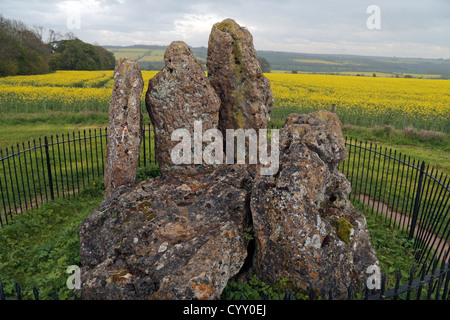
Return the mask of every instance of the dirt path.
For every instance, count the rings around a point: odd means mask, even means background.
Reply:
[[[407,216],[398,212],[389,209],[387,204],[377,201],[372,200],[368,195],[360,194],[359,197],[360,201],[371,206],[373,209],[394,221],[401,227],[410,225],[410,218]],[[419,231],[426,240],[427,238],[427,245],[430,245],[439,252],[449,252],[450,248],[449,244],[445,240],[438,237],[434,234],[426,230],[421,229],[416,225],[415,230],[416,235]],[[446,262],[450,262],[450,253],[447,257]]]

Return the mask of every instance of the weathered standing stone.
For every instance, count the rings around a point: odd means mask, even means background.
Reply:
[[[234,165],[219,168],[209,173],[186,176],[167,176],[141,182],[132,189],[120,188],[87,217],[80,227],[80,254],[82,266],[82,290],[81,295],[83,299],[213,299],[218,298],[230,278],[234,276],[241,268],[247,255],[247,241],[244,236],[244,230],[249,226],[249,193],[252,179],[245,166]]]
[[[149,80],[148,90],[146,96],[146,105],[153,125],[155,129],[156,155],[162,175],[181,173],[191,173],[211,167],[195,163],[193,158],[191,164],[174,164],[171,158],[171,151],[180,141],[171,141],[171,136],[174,130],[184,128],[190,132],[192,139],[194,138],[194,121],[202,121],[202,133],[209,129],[217,129],[219,117],[220,100],[208,80],[200,64],[186,44],[180,41],[175,41],[167,48],[164,56],[165,66],[156,76]],[[192,140],[191,144],[193,153],[194,144]]]
[[[322,110],[307,114],[290,114],[285,121],[284,129],[280,133],[280,149],[286,149],[292,143],[303,143],[311,150],[318,154],[323,161],[332,168],[336,168],[337,164],[343,161],[346,157],[348,153],[345,147],[345,141],[341,131],[342,124],[336,114]]]
[[[355,210],[348,199],[352,186],[336,168],[347,154],[339,120],[335,114],[320,110],[308,115],[290,114],[280,134],[280,167],[275,175],[263,176],[250,165],[208,165],[191,162],[184,164],[173,164],[171,152],[181,141],[172,141],[172,133],[177,129],[187,129],[191,139],[195,140],[196,123],[201,121],[201,135],[209,129],[237,129],[259,129],[267,127],[273,102],[269,81],[262,75],[250,32],[228,19],[213,26],[210,38],[207,63],[210,83],[188,46],[182,42],[173,42],[166,50],[164,68],[150,80],[146,97],[146,105],[155,130],[157,159],[163,176],[134,185],[141,132],[140,99],[143,83],[137,64],[129,60],[120,60],[115,71],[115,85],[111,102],[110,121],[111,125],[105,174],[106,200],[85,219],[80,227],[81,288],[82,299],[217,299],[229,280],[239,273],[245,278],[253,271],[267,284],[287,279],[296,289],[313,289],[320,297],[328,297],[330,290],[335,299],[345,298],[349,284],[357,286],[365,283],[367,267],[378,263],[370,241],[364,216]],[[199,147],[192,141],[191,156]],[[248,229],[253,231],[254,241],[249,240]]]
[[[258,57],[253,45],[253,38],[248,30],[239,26],[233,19],[227,19],[212,26],[208,45],[207,66],[209,80],[221,99],[219,128],[223,133],[225,129],[250,128],[258,130],[266,127],[270,120],[270,114],[274,101],[270,86],[270,81],[264,76],[259,63]]]
[[[118,60],[114,72],[114,85],[110,103],[109,116],[109,129],[104,178],[106,190],[104,194],[105,198],[109,197],[115,189],[122,185],[135,183],[140,149],[142,126],[142,116],[140,106],[142,90],[143,90],[143,80],[139,66],[134,60],[122,58]]]
[[[346,153],[340,126],[334,125],[339,121],[335,115],[324,111],[319,111],[309,115],[290,115],[281,133],[282,137],[280,167],[279,173],[274,176],[256,176],[251,198],[251,207],[256,243],[254,267],[259,277],[264,281],[271,283],[285,279],[291,281],[295,287],[315,290],[321,297],[327,297],[331,289],[334,299],[346,298],[348,288],[351,283],[355,288],[364,283],[368,276],[365,272],[370,265],[378,264],[374,251],[370,244],[365,217],[354,209],[347,197],[351,190],[350,184],[341,173],[336,170],[337,163],[343,160]]]

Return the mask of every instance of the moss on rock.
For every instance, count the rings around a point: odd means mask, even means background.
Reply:
[[[338,238],[347,244],[349,244],[349,240],[351,232],[351,230],[354,226],[347,220],[344,218],[339,218],[335,220],[334,219],[333,223],[336,228],[336,230]]]

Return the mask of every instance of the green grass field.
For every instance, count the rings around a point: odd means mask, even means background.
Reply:
[[[4,155],[12,150],[28,148],[28,140],[32,145],[42,143],[45,136],[57,141],[76,139],[66,145],[56,144],[50,147],[52,173],[55,180],[54,191],[57,195],[56,200],[47,202],[49,198],[49,185],[46,163],[45,149],[31,150],[9,162],[3,161],[0,165],[2,195],[8,208],[0,208],[2,221],[8,218],[11,223],[0,230],[0,273],[7,292],[12,293],[14,284],[12,279],[20,282],[27,296],[34,286],[45,288],[43,294],[49,297],[54,290],[62,297],[70,297],[72,293],[65,288],[66,272],[67,265],[79,263],[77,226],[87,214],[102,201],[102,190],[103,159],[106,149],[102,149],[101,138],[83,140],[85,132],[90,135],[108,127],[108,101],[112,85],[109,74],[89,79],[90,86],[78,81],[73,82],[87,100],[70,102],[63,92],[66,88],[57,88],[62,100],[57,99],[43,102],[41,98],[29,104],[18,99],[16,109],[0,98],[0,149]],[[383,151],[390,148],[417,161],[424,161],[444,175],[450,175],[450,133],[390,125],[389,119],[381,117],[372,125],[358,125],[358,115],[342,113],[340,117],[344,124],[342,133],[349,138],[367,141]],[[383,270],[393,280],[398,269],[409,270],[411,263],[410,244],[398,230],[382,223],[383,219],[375,216],[354,197],[353,202],[366,212],[370,228]],[[354,189],[361,191],[375,199],[388,194],[386,205],[400,212],[406,212],[413,199],[407,195],[408,182],[397,178],[400,169],[394,167],[388,171],[381,184],[375,181],[371,172],[382,163],[379,158],[364,164],[366,170],[356,170],[352,176],[348,176]],[[276,97],[271,124],[280,128],[289,112],[313,112],[317,106],[299,108],[297,100],[288,102],[290,95]],[[141,167],[137,177],[141,179],[155,175],[158,169],[153,166],[144,166],[141,156]],[[266,285],[254,280],[251,288],[242,285],[232,290],[245,290],[250,296]],[[147,162],[155,158],[154,147],[149,147],[148,143],[154,136],[146,135],[147,146],[141,146],[141,153],[145,149]],[[362,161],[349,157],[340,170],[346,173],[346,168],[362,167]],[[33,163],[40,168],[41,175],[22,169]],[[89,101],[90,94],[98,95],[97,90],[102,90],[102,100]],[[318,95],[322,89],[308,83],[307,90]],[[150,123],[147,111],[142,103],[142,111],[146,125]],[[142,55],[144,51],[137,49],[123,54]],[[145,57],[161,58],[161,51]],[[30,209],[32,202],[39,202],[39,208]],[[30,93],[35,89],[26,86]],[[63,197],[66,191],[71,197]],[[428,205],[425,198],[423,206]],[[290,90],[299,90],[292,86]],[[72,195],[74,189],[78,192]]]
[[[69,199],[60,199],[44,204],[38,209],[31,210],[16,216],[13,223],[0,229],[0,272],[6,296],[14,298],[15,294],[15,282],[20,283],[24,299],[34,299],[33,292],[34,287],[38,288],[40,293],[40,299],[52,299],[54,292],[58,295],[60,299],[73,299],[75,293],[67,288],[66,282],[69,275],[66,271],[69,265],[80,265],[78,227],[87,215],[103,201],[104,186],[101,180],[96,180],[96,184],[91,185],[75,196]],[[413,258],[409,250],[411,245],[404,235],[384,224],[380,218],[372,214],[362,206],[358,206],[361,211],[365,210],[373,245],[377,252],[382,272],[386,274],[389,287],[393,286],[397,270],[402,269],[402,283],[407,281],[408,274]],[[245,283],[230,281],[222,296],[222,299],[231,299],[242,296],[247,299],[261,299],[264,292],[268,295],[270,299],[283,299],[284,290],[289,288],[278,285],[270,286],[256,279],[253,279]],[[151,167],[139,169],[138,176],[142,179],[157,176],[156,171]],[[307,296],[297,293],[295,299],[307,299]]]

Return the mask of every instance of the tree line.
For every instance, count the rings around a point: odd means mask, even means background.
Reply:
[[[70,33],[63,35],[53,30],[48,31],[48,38],[44,41],[44,27],[38,27],[30,28],[20,21],[7,19],[0,15],[0,76],[6,76],[40,74],[46,73],[57,70],[112,70],[115,66],[115,61],[114,54],[99,46],[86,43],[76,38],[74,34]]]

